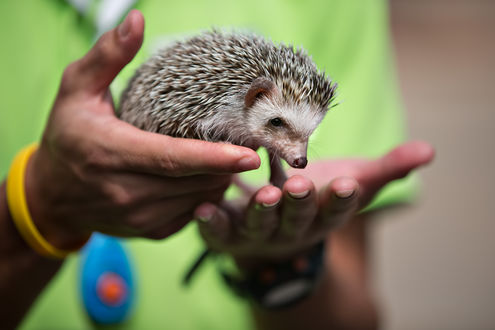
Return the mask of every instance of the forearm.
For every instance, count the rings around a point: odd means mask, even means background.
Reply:
[[[0,310],[0,323],[2,327],[7,329],[14,328],[22,319],[38,295],[60,268],[62,261],[48,259],[37,254],[24,242],[14,225],[9,212],[6,198],[5,181],[0,185],[0,295],[3,307]]]
[[[368,286],[366,232],[365,228],[367,221],[361,218],[356,218],[342,228],[332,233],[327,245],[324,276],[313,294],[300,303],[290,308],[277,311],[268,311],[253,306],[252,311],[258,329],[373,329],[377,327],[378,319],[375,305]]]

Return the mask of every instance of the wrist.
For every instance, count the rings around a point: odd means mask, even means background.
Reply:
[[[34,221],[32,215],[33,204],[35,205],[33,209],[40,210],[43,203],[38,202],[33,203],[33,197],[41,197],[36,185],[37,179],[43,179],[42,170],[33,175],[34,170],[39,168],[32,162],[34,153],[36,156],[37,144],[32,144],[19,152],[12,162],[8,175],[6,185],[6,197],[9,213],[13,223],[24,240],[32,249],[42,256],[59,259],[65,258],[68,254],[77,250],[82,246],[82,244],[73,249],[72,245],[73,241],[70,243],[72,248],[68,249],[62,249],[47,240],[45,236],[48,236],[52,241],[54,240],[60,245],[69,244],[65,236],[60,235],[62,230],[56,231],[49,221],[42,221],[51,218],[42,216],[42,212],[34,212],[38,217],[38,222]],[[28,197],[31,197],[31,208],[28,203]],[[40,233],[40,226],[43,233]]]
[[[291,257],[254,259],[240,258],[233,259],[230,263],[225,261],[225,257],[221,257],[220,272],[228,286],[234,290],[237,294],[248,299],[263,309],[277,309],[286,308],[295,305],[311,295],[319,284],[324,272],[324,263],[325,243],[321,242],[315,246],[293,255]]]
[[[317,244],[310,245],[311,246],[287,252],[281,253],[274,255],[241,256],[232,256],[232,259],[236,266],[239,271],[242,272],[249,273],[257,270],[261,268],[269,267],[271,265],[276,265],[295,261],[305,256],[312,251]]]
[[[83,233],[69,226],[68,219],[60,219],[56,215],[57,201],[53,199],[49,190],[50,184],[46,184],[45,166],[46,162],[41,158],[43,157],[37,149],[30,158],[26,166],[25,181],[25,191],[28,208],[35,226],[43,237],[55,247],[64,250],[72,250],[82,246],[88,239],[89,233]]]

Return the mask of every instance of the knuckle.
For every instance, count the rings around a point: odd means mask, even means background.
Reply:
[[[184,170],[170,154],[167,154],[160,157],[157,160],[159,168],[163,169],[168,176],[174,177],[178,177],[182,175]]]
[[[105,131],[98,127],[93,129],[91,132],[84,132],[88,136],[81,136],[81,134],[77,134],[73,139],[72,143],[66,145],[67,149],[71,148],[77,157],[77,160],[85,170],[94,171],[105,171],[114,169],[115,161],[115,156],[113,151],[106,145],[107,135]],[[70,153],[70,150],[66,151]]]
[[[108,183],[102,186],[103,192],[109,201],[115,206],[122,208],[128,208],[134,204],[135,199],[132,193],[128,190],[120,185]]]
[[[73,171],[81,180],[86,181],[92,178],[96,178],[103,174],[107,171],[109,167],[107,164],[106,157],[102,153],[95,150],[88,152],[80,150],[76,152],[72,151],[71,164],[72,164]],[[115,189],[112,185],[103,185],[101,189],[104,194],[109,196],[113,194],[112,190]],[[71,151],[68,151],[64,154],[69,154]]]
[[[97,59],[101,63],[108,63],[111,59],[111,54],[113,53],[113,49],[111,43],[108,39],[108,34],[104,34],[98,41],[92,50],[94,56],[92,57]]]
[[[130,193],[124,189],[120,189],[118,190],[117,190],[113,193],[112,200],[114,204],[120,207],[126,208],[132,205],[133,205],[134,199],[131,193]]]
[[[162,169],[168,176],[175,177],[181,177],[187,174],[189,168],[193,166],[188,163],[184,156],[184,149],[186,149],[185,145],[183,140],[168,136],[164,136],[165,140],[164,151],[157,156],[156,160],[158,167]]]
[[[92,152],[84,153],[81,157],[81,162],[80,160],[81,167],[85,172],[89,172],[91,173],[96,172],[105,168],[105,165],[104,156],[99,153],[100,152],[94,151],[90,151]]]
[[[126,52],[122,51],[115,39],[113,35],[113,31],[109,31],[102,35],[95,45],[91,51],[91,66],[98,68],[103,68],[106,66],[113,65],[117,62],[118,63],[124,61],[126,58]]]
[[[90,183],[96,187],[99,194],[109,200],[114,204],[121,205],[126,204],[125,199],[130,198],[125,196],[126,193],[124,187],[120,187],[115,183],[111,181],[112,169],[107,159],[108,157],[95,150],[88,152],[81,150],[74,150],[60,149],[59,152],[65,159],[66,166],[70,167],[70,170],[79,181],[85,183]],[[126,194],[130,196],[130,192]]]

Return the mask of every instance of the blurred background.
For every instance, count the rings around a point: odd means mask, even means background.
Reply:
[[[495,0],[391,0],[391,23],[402,95],[407,111],[409,133],[412,138],[429,140],[437,148],[437,158],[431,166],[422,170],[423,191],[417,204],[407,209],[389,211],[386,221],[377,222],[373,229],[374,280],[377,287],[377,294],[385,309],[384,329],[495,329],[495,203],[492,199],[495,186],[495,106]]]

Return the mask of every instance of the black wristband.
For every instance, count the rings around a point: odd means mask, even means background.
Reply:
[[[239,295],[251,300],[260,307],[266,309],[280,309],[289,307],[294,305],[301,301],[312,293],[320,280],[324,271],[324,261],[325,245],[323,241],[304,254],[283,262],[266,264],[261,266],[256,270],[241,277],[227,273],[226,271],[222,270],[220,272],[226,283],[230,287]]]

